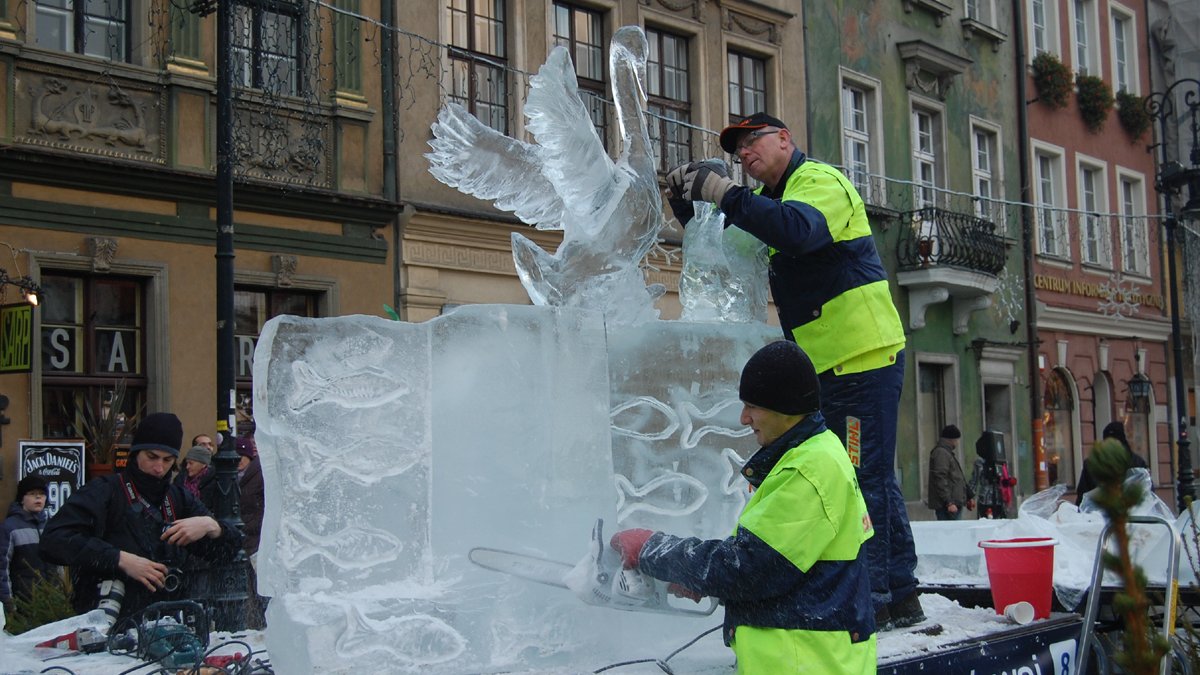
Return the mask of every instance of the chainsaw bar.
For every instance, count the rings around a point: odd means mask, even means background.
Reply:
[[[503,550],[481,547],[470,549],[468,557],[476,565],[538,583],[568,589],[564,578],[575,566],[565,563]]]

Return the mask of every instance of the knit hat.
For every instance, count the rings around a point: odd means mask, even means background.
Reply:
[[[742,371],[739,389],[739,397],[742,401],[783,414],[794,415],[814,412],[820,409],[820,386],[814,366],[805,352],[795,343],[781,340],[767,345],[754,354],[747,362]]]
[[[961,438],[961,432],[955,425],[951,424],[944,427],[940,434],[940,438],[953,440]]]
[[[197,445],[189,449],[185,457],[185,460],[191,460],[206,465],[211,465],[212,453],[206,446]]]
[[[1102,439],[1114,438],[1128,445],[1128,442],[1123,423],[1119,421],[1113,421],[1104,427],[1102,434]]]
[[[138,425],[133,437],[130,452],[131,456],[142,450],[157,450],[167,452],[178,458],[183,438],[183,430],[182,425],[178,417],[171,413],[154,413],[145,417]]]
[[[721,132],[719,136],[720,145],[727,153],[736,154],[737,149],[736,142],[742,133],[772,127],[780,129],[787,129],[786,125],[779,119],[764,112],[757,112],[732,125],[725,127]]]
[[[30,474],[21,479],[18,483],[17,488],[16,501],[21,501],[26,494],[32,491],[37,490],[46,493],[48,484],[46,480],[42,476],[34,474]]]
[[[236,439],[236,451],[238,455],[245,457],[249,459],[254,459],[257,455],[256,445],[251,437],[240,437]]]

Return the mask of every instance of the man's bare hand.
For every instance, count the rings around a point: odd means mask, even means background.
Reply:
[[[949,514],[954,514],[958,512],[958,506],[952,502],[948,504],[946,509]]]
[[[122,550],[119,554],[118,568],[132,580],[139,582],[153,593],[163,587],[168,567],[162,564]]]
[[[220,525],[212,518],[208,516],[196,516],[175,521],[163,531],[161,539],[169,544],[177,546],[185,546],[205,538],[218,538],[221,533]]]
[[[966,504],[966,508],[969,510],[974,510],[975,508],[975,500],[972,498],[967,500]]]

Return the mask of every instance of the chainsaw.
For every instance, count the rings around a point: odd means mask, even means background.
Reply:
[[[667,583],[645,575],[635,569],[623,569],[620,556],[609,548],[603,536],[603,520],[599,518],[593,528],[588,554],[576,565],[492,548],[478,547],[471,550],[467,556],[476,565],[527,580],[570,590],[581,600],[587,604],[629,611],[650,612],[699,616],[711,615],[719,604],[716,598],[704,598],[695,608],[672,602],[667,589]]]

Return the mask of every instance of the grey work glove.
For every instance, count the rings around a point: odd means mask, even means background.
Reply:
[[[684,163],[671,170],[666,177],[668,204],[675,218],[681,227],[685,227],[695,215],[692,200],[683,196],[683,178],[690,163]]]
[[[729,177],[729,170],[723,161],[718,159],[710,159],[692,163],[684,167],[679,190],[683,197],[692,201],[700,201],[720,204],[727,191],[736,185]],[[669,184],[671,177],[667,176]]]

